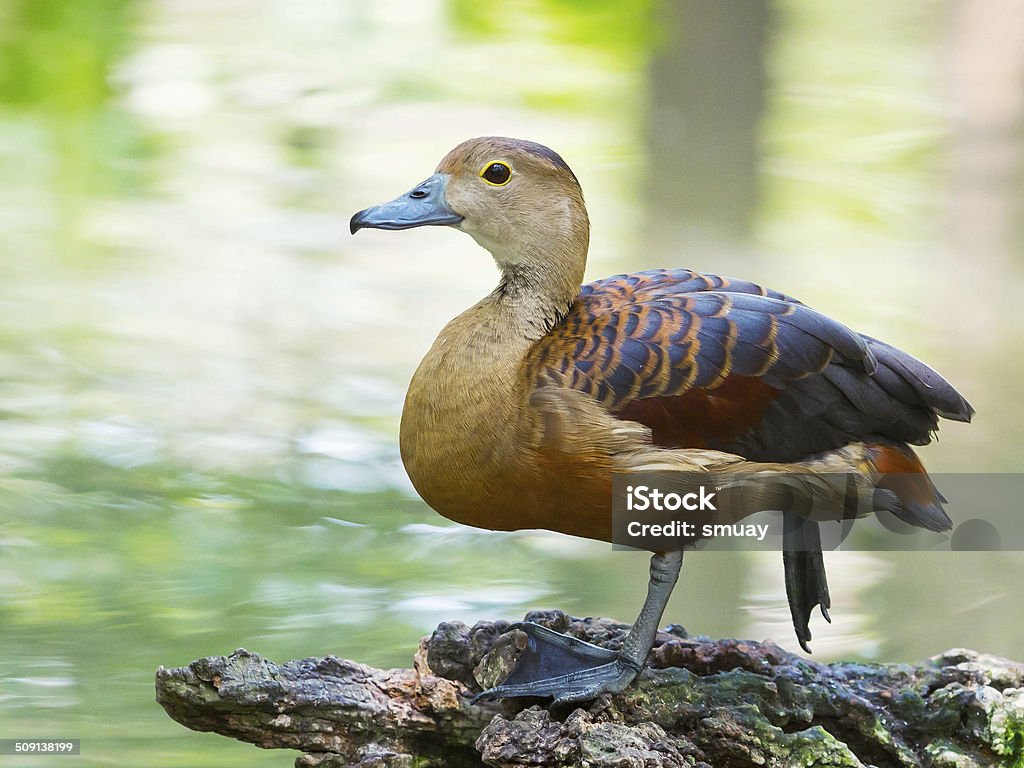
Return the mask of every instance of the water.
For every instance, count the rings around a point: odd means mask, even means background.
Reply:
[[[397,427],[405,384],[441,325],[493,287],[490,258],[463,235],[444,230],[347,235],[348,215],[411,188],[463,137],[495,133],[541,140],[562,152],[584,184],[594,224],[590,277],[654,266],[686,266],[763,281],[919,355],[955,382],[979,411],[974,425],[948,425],[922,456],[934,471],[1018,472],[1024,462],[1020,312],[1024,151],[1021,73],[986,42],[994,28],[1019,53],[1021,23],[936,2],[904,9],[873,1],[851,18],[841,3],[780,3],[765,12],[722,13],[723,3],[419,2],[12,0],[0,7],[0,721],[0,735],[83,738],[81,765],[284,765],[289,759],[174,725],[153,701],[153,670],[243,646],[279,660],[333,652],[379,666],[406,665],[420,637],[441,620],[514,618],[535,607],[632,619],[645,590],[646,557],[552,534],[483,532],[448,524],[415,497],[397,459]],[[815,657],[913,660],[958,645],[1024,658],[1019,606],[1024,560],[1017,554],[856,553],[828,558],[836,624],[813,621]],[[777,555],[696,553],[688,558],[667,618],[700,633],[772,639],[793,648]]]

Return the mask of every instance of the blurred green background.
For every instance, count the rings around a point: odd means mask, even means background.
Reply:
[[[443,619],[515,618],[536,607],[632,620],[645,589],[647,557],[549,533],[494,534],[448,524],[414,496],[397,457],[397,427],[405,385],[441,325],[494,286],[494,265],[470,239],[449,230],[347,236],[350,213],[411,188],[461,139],[484,134],[514,135],[550,144],[572,165],[587,193],[594,225],[590,277],[655,266],[684,266],[752,279],[792,294],[862,331],[904,347],[948,376],[978,408],[974,425],[949,425],[921,455],[934,472],[1019,472],[1024,465],[1022,282],[1024,234],[1024,8],[1012,0],[948,0],[907,4],[733,0],[418,0],[0,0],[0,737],[81,737],[79,765],[284,766],[291,758],[178,727],[153,701],[153,669],[244,646],[278,660],[332,652],[379,666],[407,665],[419,638]],[[1024,558],[1018,554],[885,553],[829,555],[835,624],[813,621],[815,657],[910,660],[961,645],[1024,659]],[[694,553],[665,617],[700,633],[772,639],[793,648],[778,553]]]

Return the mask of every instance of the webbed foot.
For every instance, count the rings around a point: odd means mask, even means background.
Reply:
[[[795,513],[785,511],[784,516],[783,558],[786,590],[793,626],[800,645],[806,653],[812,653],[809,644],[811,637],[809,622],[813,608],[818,607],[825,620],[831,623],[829,611],[831,605],[823,557],[819,526],[818,522],[801,517]]]
[[[535,623],[519,622],[509,627],[527,634],[527,646],[521,653],[514,669],[502,684],[481,693],[473,699],[473,703],[503,698],[532,697],[554,697],[553,706],[595,699],[603,693],[618,693],[625,689],[637,676],[639,668],[621,654],[554,631]]]
[[[618,651],[602,648],[533,623],[521,622],[511,626],[527,634],[527,645],[520,655],[515,668],[503,683],[476,696],[472,702],[521,697],[554,697],[553,706],[593,699],[604,693],[622,692],[637,677],[653,645],[659,623],[679,573],[683,555],[681,551],[654,553],[651,559],[648,594],[640,613]]]

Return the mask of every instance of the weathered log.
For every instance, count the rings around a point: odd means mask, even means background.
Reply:
[[[769,643],[691,638],[675,626],[660,635],[647,669],[625,693],[600,699],[583,708],[552,712],[535,702],[471,705],[471,696],[505,676],[526,637],[502,623],[481,622],[471,628],[454,621],[442,624],[421,644],[411,669],[383,670],[330,656],[276,664],[245,650],[195,661],[186,667],[156,671],[157,699],[172,718],[194,730],[213,731],[264,747],[301,750],[297,768],[444,766],[580,766],[632,768],[786,766],[893,766],[951,768],[1024,765],[1024,665],[968,650],[952,650],[917,664],[815,663]],[[528,619],[601,645],[616,647],[629,627],[604,619],[576,620],[556,611],[528,615]]]

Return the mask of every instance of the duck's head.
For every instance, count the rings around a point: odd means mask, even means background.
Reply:
[[[350,227],[352,234],[363,228],[402,229],[431,225],[448,225],[466,232],[492,253],[506,280],[533,282],[537,279],[571,283],[574,297],[582,277],[589,237],[589,224],[579,182],[565,161],[555,151],[534,142],[501,137],[480,137],[463,142],[444,156],[433,175],[393,201],[360,211],[351,218]]]

